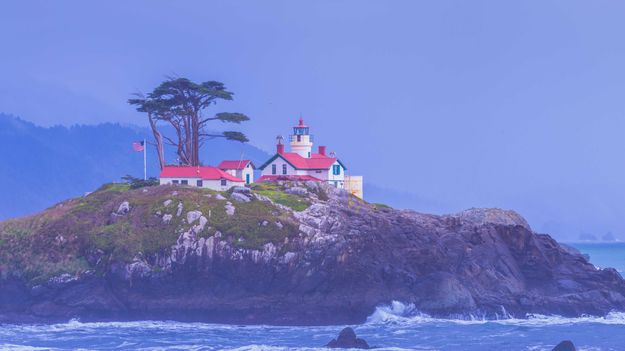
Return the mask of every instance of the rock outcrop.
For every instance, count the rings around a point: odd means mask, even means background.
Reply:
[[[571,341],[567,340],[561,342],[552,349],[552,351],[576,351],[576,349],[574,345]]]
[[[339,334],[337,338],[332,340],[328,344],[324,345],[329,348],[339,348],[362,349],[369,349],[370,347],[366,341],[357,337],[353,329],[349,327],[345,327]]]
[[[583,314],[603,315],[612,310],[625,310],[625,282],[614,269],[597,269],[575,250],[562,247],[548,235],[535,233],[521,216],[511,211],[492,209],[472,209],[453,215],[438,216],[368,204],[333,188],[313,183],[281,183],[216,194],[188,187],[160,186],[137,190],[102,189],[84,198],[72,200],[36,216],[0,223],[0,322],[55,321],[77,318],[88,320],[166,319],[242,323],[303,324],[346,324],[363,322],[377,306],[396,300],[412,304],[421,312],[444,317],[472,314],[494,317],[510,316],[523,317],[528,313],[555,314],[574,317]],[[124,200],[132,211],[117,211]],[[124,216],[110,216],[115,212],[124,212]],[[239,201],[241,195],[250,201]]]

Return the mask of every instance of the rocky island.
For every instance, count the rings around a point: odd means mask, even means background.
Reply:
[[[380,305],[396,301],[414,304],[419,311],[436,316],[480,315],[493,318],[504,315],[523,317],[528,313],[555,314],[567,316],[586,314],[601,315],[613,310],[625,310],[625,282],[614,269],[598,269],[576,250],[560,245],[548,235],[535,233],[521,216],[513,212],[495,209],[473,209],[452,215],[430,215],[368,203],[329,186],[310,182],[260,183],[223,192],[180,186],[154,186],[132,189],[126,184],[107,184],[91,194],[57,204],[41,213],[0,223],[0,322],[21,323],[65,321],[79,317],[82,321],[160,319],[230,323],[298,325],[361,323]]]

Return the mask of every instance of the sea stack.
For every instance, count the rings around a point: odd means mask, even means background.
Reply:
[[[569,340],[566,340],[561,342],[552,349],[552,351],[576,351],[576,349],[573,343]]]
[[[336,348],[369,349],[370,347],[366,341],[357,337],[353,329],[349,327],[345,327],[339,334],[337,338],[332,340],[325,346],[329,348]]]

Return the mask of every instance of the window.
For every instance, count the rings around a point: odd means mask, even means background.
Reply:
[[[276,164],[272,164],[272,173],[274,176],[277,172],[277,168]]]
[[[323,172],[320,170],[317,170],[314,172],[319,174]]]
[[[227,186],[227,180],[225,179],[221,179],[221,186]]]
[[[181,184],[184,185],[188,185],[188,180],[181,180]]]
[[[288,165],[284,164],[282,166],[282,174],[285,175],[287,174],[287,166]]]
[[[308,158],[311,158],[311,152],[308,152]]]
[[[203,187],[203,180],[197,180],[196,183],[197,187]]]
[[[339,165],[333,165],[333,175],[340,175],[341,173],[341,166]]]
[[[179,181],[177,180],[172,180],[172,184],[179,184]]]
[[[301,135],[298,134],[297,137],[297,141],[300,142],[301,142]]]

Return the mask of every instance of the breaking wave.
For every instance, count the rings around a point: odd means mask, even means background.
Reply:
[[[414,304],[405,304],[398,301],[394,301],[389,304],[377,307],[373,314],[367,318],[367,324],[371,325],[384,324],[442,324],[449,323],[465,325],[480,324],[492,324],[541,327],[546,326],[580,324],[590,324],[625,325],[625,312],[612,312],[603,317],[597,316],[563,317],[558,315],[527,314],[526,318],[515,318],[506,313],[506,311],[502,309],[501,317],[493,319],[488,319],[482,316],[469,315],[464,318],[453,319],[435,318],[419,311]]]

